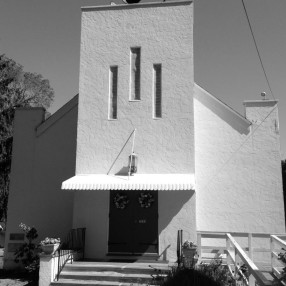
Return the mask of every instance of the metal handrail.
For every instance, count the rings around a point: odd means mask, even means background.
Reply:
[[[182,262],[182,244],[183,234],[183,230],[178,230],[177,237],[177,260],[178,266],[180,266]]]
[[[84,259],[85,245],[85,233],[86,229],[84,228],[79,228],[75,229],[72,229],[68,234],[64,242],[60,244],[60,245],[53,255],[53,259],[55,260],[54,266],[58,265],[56,271],[54,271],[53,279],[59,280],[59,276],[62,270],[68,261],[73,262],[75,253],[81,253],[81,258]]]
[[[58,261],[57,266],[57,272],[54,276],[56,277],[54,277],[57,281],[59,280],[59,276],[62,270],[68,261],[71,261],[72,264],[73,260],[73,256],[74,252],[73,250],[66,250],[62,249],[59,247],[55,253],[54,256]]]

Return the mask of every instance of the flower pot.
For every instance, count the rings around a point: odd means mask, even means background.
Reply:
[[[182,249],[183,259],[183,263],[186,268],[193,268],[197,261],[198,260],[196,256],[197,252],[197,248],[184,248]]]
[[[42,245],[41,247],[44,253],[46,254],[50,254],[54,253],[57,248],[58,248],[59,244],[45,244],[47,245]]]

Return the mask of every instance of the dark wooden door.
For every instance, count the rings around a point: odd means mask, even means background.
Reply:
[[[109,230],[108,253],[127,253],[131,254],[154,253],[158,253],[158,191],[111,191],[110,198]]]

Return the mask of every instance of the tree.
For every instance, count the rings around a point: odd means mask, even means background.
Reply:
[[[19,107],[43,107],[47,109],[53,101],[54,96],[54,92],[50,85],[48,80],[43,78],[40,74],[25,72],[22,66],[4,55],[0,55],[0,221],[2,220],[6,221],[7,215],[7,208],[9,188],[9,177],[11,165],[12,146],[13,136],[13,122],[15,109]]]

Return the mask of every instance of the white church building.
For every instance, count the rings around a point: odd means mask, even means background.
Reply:
[[[13,154],[5,248],[5,264],[8,269],[13,259],[13,252],[22,242],[18,225],[22,222],[37,228],[40,240],[47,236],[64,238],[70,229],[86,227],[85,258],[103,260],[113,255],[152,256],[159,260],[176,261],[177,231],[182,228],[185,239],[196,240],[197,231],[253,232],[285,233],[285,225],[281,170],[278,111],[276,100],[258,99],[244,101],[245,115],[240,115],[194,82],[193,21],[193,0],[156,3],[113,5],[82,8],[82,15],[79,94],[45,121],[43,108],[16,109],[14,128]],[[256,97],[250,94],[245,97]]]

